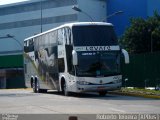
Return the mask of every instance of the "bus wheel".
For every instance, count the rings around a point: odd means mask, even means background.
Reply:
[[[30,81],[31,85],[31,88],[33,88],[33,80],[32,76]]]
[[[66,82],[64,82],[63,87],[63,93],[65,96],[69,96],[69,93],[67,89]]]
[[[104,96],[108,93],[106,91],[99,91],[99,96]]]
[[[35,79],[33,83],[33,92],[35,93],[39,93],[40,89],[39,90],[39,85],[37,79]]]

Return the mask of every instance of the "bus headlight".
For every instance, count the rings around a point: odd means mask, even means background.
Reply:
[[[89,85],[89,82],[83,81],[77,81],[77,84],[82,85]]]

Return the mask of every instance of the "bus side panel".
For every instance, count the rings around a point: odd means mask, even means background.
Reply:
[[[26,54],[28,53],[24,53],[24,68],[25,82],[26,87],[32,87],[31,84],[32,83],[34,78],[37,74],[37,72],[35,68],[34,62],[31,57],[32,54],[34,54],[34,52],[29,52],[31,53]]]
[[[35,59],[37,66],[38,72],[41,79],[41,83],[43,83],[49,87],[51,89],[56,89],[57,91],[59,85],[57,84],[59,83],[58,80],[58,65],[57,61],[58,63],[57,54],[57,45],[52,45],[54,46],[46,47],[45,49],[41,49],[37,51],[35,51]]]

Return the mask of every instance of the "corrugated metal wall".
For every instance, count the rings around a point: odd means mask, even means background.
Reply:
[[[160,52],[155,52],[157,53],[140,54],[136,55],[130,55],[130,64],[128,65],[123,64],[122,66],[123,80],[123,86],[124,84],[124,79],[127,78],[128,78],[128,81],[126,83],[127,86],[132,87],[154,87],[158,84],[160,84]]]

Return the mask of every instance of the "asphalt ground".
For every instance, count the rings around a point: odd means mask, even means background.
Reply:
[[[33,93],[31,89],[13,89],[9,90],[0,90],[0,113],[3,114],[9,113],[16,114],[151,114],[149,113],[159,114],[160,112],[160,100],[147,98],[131,96],[127,96],[112,94],[107,94],[106,96],[102,97],[101,97],[97,94],[88,93],[86,94],[74,95],[67,97],[62,95],[55,91],[51,91],[47,93]]]

